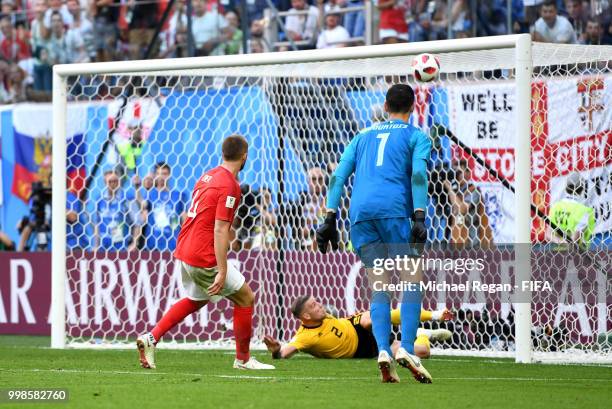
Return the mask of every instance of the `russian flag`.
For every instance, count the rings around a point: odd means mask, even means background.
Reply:
[[[24,104],[16,107],[13,111],[13,131],[15,158],[12,193],[27,203],[30,196],[32,182],[47,180],[51,173],[51,164],[52,142],[51,136],[52,118],[52,105]],[[86,111],[81,107],[69,107],[69,122],[67,126],[67,185],[70,190],[78,194],[84,186],[86,174],[85,165],[86,144],[84,134],[86,119]]]
[[[80,195],[82,190],[85,186],[86,174],[85,159],[86,151],[87,153],[85,138],[83,133],[77,133],[68,138],[67,145],[67,173],[68,189],[73,192],[78,196]]]
[[[15,126],[14,131],[14,138],[15,158],[12,193],[27,203],[30,196],[32,182],[42,180],[45,176],[49,177],[51,170],[51,140],[48,135],[32,136],[19,132]]]

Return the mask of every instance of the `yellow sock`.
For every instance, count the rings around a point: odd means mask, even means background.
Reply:
[[[401,323],[400,314],[400,310],[399,308],[397,309],[393,309],[391,312],[391,321],[392,325],[400,325]]]
[[[426,347],[429,351],[430,345],[429,338],[425,335],[418,335],[415,341],[415,346],[418,345],[422,345]]]
[[[393,309],[391,312],[391,321],[392,325],[399,325],[401,324],[401,320],[400,309]],[[420,320],[421,322],[425,321],[429,321],[432,320],[432,313],[431,311],[422,309],[420,315]]]
[[[421,309],[420,320],[421,322],[428,321],[432,320],[432,311]]]

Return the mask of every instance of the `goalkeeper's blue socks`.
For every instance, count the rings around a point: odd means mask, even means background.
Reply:
[[[413,291],[404,291],[400,308],[401,330],[401,347],[405,349],[409,354],[414,354],[414,344],[418,328],[420,323],[421,303],[422,294],[420,288],[419,283],[415,283],[416,285]]]
[[[371,309],[372,332],[376,340],[379,352],[384,350],[388,352],[390,356],[393,356],[390,347],[391,325],[390,297],[389,293],[385,292],[375,291],[372,296]]]

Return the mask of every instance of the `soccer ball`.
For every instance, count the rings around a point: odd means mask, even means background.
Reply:
[[[413,73],[416,79],[421,82],[428,82],[433,80],[437,78],[439,74],[440,68],[440,63],[438,57],[427,53],[417,55],[412,62]]]

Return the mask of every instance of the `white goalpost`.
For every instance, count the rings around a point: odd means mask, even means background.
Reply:
[[[612,362],[612,308],[605,269],[612,226],[609,204],[612,200],[612,108],[612,47],[532,43],[529,34],[416,43],[213,57],[60,65],[53,70],[52,269],[51,347],[130,347],[134,338],[151,327],[182,293],[180,274],[172,258],[174,242],[196,178],[219,163],[221,139],[232,133],[243,133],[250,142],[249,160],[241,176],[243,198],[234,227],[235,235],[230,258],[252,284],[257,295],[254,342],[260,346],[265,333],[287,342],[298,325],[287,310],[293,298],[308,293],[320,299],[334,313],[346,316],[369,307],[364,274],[350,242],[347,199],[340,210],[341,250],[333,255],[317,254],[312,237],[320,216],[325,187],[345,145],[361,129],[384,119],[381,108],[386,90],[392,83],[407,82],[415,88],[416,102],[411,121],[431,136],[433,145],[428,216],[430,250],[426,258],[471,257],[484,260],[486,269],[458,274],[434,269],[425,273],[428,280],[465,280],[513,284],[498,291],[437,291],[425,295],[423,308],[456,310],[453,322],[423,324],[432,327],[445,326],[454,332],[452,341],[432,345],[435,353],[511,357],[522,364],[537,361]],[[550,246],[547,231],[555,230],[547,215],[552,204],[563,197],[566,180],[577,172],[585,182],[584,203],[595,210],[594,247],[579,254]],[[225,348],[232,343],[232,322],[224,301],[208,306],[171,331],[161,343],[171,347]],[[409,70],[413,56],[426,52],[440,57],[441,77],[428,84],[415,82]],[[76,158],[86,169],[85,188],[67,184]],[[104,177],[115,173],[120,181],[119,193],[109,195]],[[458,196],[469,203],[467,213],[456,213]],[[537,283],[522,287],[522,283],[550,282],[552,290],[543,292]],[[82,135],[82,150],[70,145],[74,134]],[[170,169],[167,183],[158,173],[162,163]],[[78,217],[67,221],[69,211]]]

